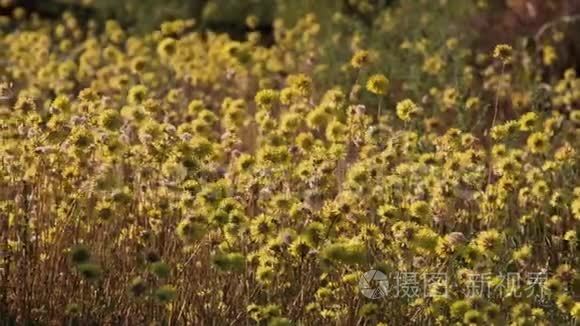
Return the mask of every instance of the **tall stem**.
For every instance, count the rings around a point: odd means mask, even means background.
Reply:
[[[381,96],[379,99],[378,109],[377,118],[377,124],[379,124],[380,123],[380,119],[382,106],[383,97]]]
[[[495,100],[494,113],[492,123],[490,128],[490,132],[493,127],[494,127],[499,109],[499,93],[501,84],[500,86],[499,82],[496,91],[496,96]],[[502,67],[500,77],[504,77],[503,76],[505,69],[505,63],[502,63]]]
[[[489,130],[488,130],[490,138],[490,146],[493,145],[493,140],[491,136],[491,132],[495,124],[497,117],[499,109],[499,97],[501,84],[499,82],[498,85],[496,89],[496,93],[494,109],[494,113],[491,126]],[[489,163],[489,167],[487,184],[489,185],[491,182],[493,167],[493,159],[490,155]],[[505,69],[505,63],[506,62],[502,63],[502,67],[501,71],[500,78],[503,78],[503,76]]]

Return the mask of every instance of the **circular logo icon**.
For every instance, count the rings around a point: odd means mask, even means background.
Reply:
[[[370,270],[363,275],[359,281],[359,287],[363,295],[368,298],[373,299],[378,299],[386,297],[388,292],[388,279],[386,275],[380,271],[376,270]]]

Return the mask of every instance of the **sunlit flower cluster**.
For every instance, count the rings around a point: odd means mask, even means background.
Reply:
[[[538,52],[505,44],[478,54],[456,36],[437,41],[419,33],[408,33],[394,51],[405,53],[405,67],[377,68],[386,65],[388,50],[371,50],[373,44],[355,32],[349,35],[350,49],[338,44],[336,53],[318,44],[325,36],[315,15],[305,16],[292,25],[275,20],[272,45],[261,43],[254,15],[245,20],[251,31],[243,41],[224,34],[197,30],[193,21],[170,21],[148,35],[135,35],[112,20],[101,27],[82,23],[67,12],[60,21],[19,20],[14,16],[0,38],[0,158],[0,249],[0,278],[5,281],[7,310],[19,319],[59,323],[64,319],[107,324],[202,324],[252,320],[261,325],[371,324],[502,325],[553,325],[580,320],[578,234],[580,230],[580,81],[575,70],[545,73],[559,58],[549,47]],[[430,273],[446,273],[449,283],[430,286],[428,297],[399,296],[373,301],[360,295],[359,280],[367,270],[416,273],[420,285]],[[497,292],[498,279],[484,279],[489,296],[468,296],[468,275],[497,275],[543,271],[548,277],[534,289],[544,294],[543,301],[521,295],[530,285],[515,283]],[[388,13],[374,21],[385,35],[403,30],[407,20]],[[348,1],[365,17],[373,12],[374,1]],[[414,23],[427,27],[434,18],[427,10]],[[359,29],[338,12],[335,24]],[[447,1],[421,1],[424,6],[446,6]],[[323,60],[333,54],[341,63],[336,65]],[[411,12],[409,4],[392,11]],[[528,59],[545,63],[530,68]]]

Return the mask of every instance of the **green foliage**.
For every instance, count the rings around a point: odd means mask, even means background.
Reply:
[[[181,18],[198,17],[207,1],[203,0],[197,1],[171,0],[157,1],[159,0],[125,0],[121,1],[115,0],[97,0],[92,2],[91,7],[95,9],[98,16],[102,19],[115,19],[127,26],[131,26],[138,31],[149,31],[157,27],[164,21]]]

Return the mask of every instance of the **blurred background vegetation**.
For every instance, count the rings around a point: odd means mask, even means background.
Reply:
[[[411,80],[421,75],[414,71],[410,71],[408,62],[417,59],[409,56],[407,50],[402,47],[411,40],[424,40],[424,53],[432,53],[445,61],[448,68],[440,73],[436,78],[449,80],[459,73],[458,68],[464,66],[463,56],[447,57],[447,42],[457,42],[476,53],[488,53],[496,44],[503,43],[513,44],[524,35],[530,42],[523,47],[531,46],[535,48],[534,35],[545,25],[562,18],[580,14],[580,0],[399,0],[122,0],[0,0],[2,4],[11,3],[8,8],[23,7],[30,13],[36,13],[44,18],[59,19],[64,12],[71,12],[85,22],[92,20],[102,27],[105,20],[112,19],[118,21],[131,34],[147,33],[157,30],[163,22],[179,19],[193,19],[197,30],[208,30],[228,33],[233,39],[244,40],[252,29],[260,31],[266,45],[274,41],[273,25],[278,22],[292,27],[307,15],[315,15],[318,26],[316,56],[320,64],[314,73],[321,84],[347,82],[339,68],[352,54],[355,49],[365,48],[375,51],[381,59],[380,65],[373,68],[389,75],[396,85],[400,85],[407,91],[419,94],[429,90],[430,82],[416,83]],[[561,43],[559,66],[555,72],[571,67],[580,68],[580,23],[564,25],[568,39]],[[245,22],[249,15],[256,19],[257,27],[249,28]],[[423,85],[422,89],[407,89],[406,85]]]
[[[195,18],[199,27],[209,27],[220,30],[227,30],[234,33],[244,28],[244,20],[247,15],[255,15],[264,27],[270,25],[275,17],[280,17],[287,23],[291,24],[307,13],[314,12],[319,17],[327,17],[338,11],[344,12],[370,22],[377,10],[386,7],[395,0],[163,0],[53,0],[1,0],[12,2],[16,5],[20,5],[46,16],[58,16],[63,10],[68,10],[102,20],[111,19],[117,20],[136,31],[146,32],[155,29],[161,22],[174,19],[187,18]]]
[[[576,15],[580,14],[580,0],[473,0],[467,1],[445,0],[414,0],[410,1],[400,0],[0,0],[2,4],[10,3],[12,7],[21,6],[44,17],[60,18],[63,12],[70,11],[82,18],[103,21],[109,19],[114,19],[122,23],[124,27],[133,33],[139,32],[144,33],[157,29],[162,22],[175,19],[194,18],[198,28],[231,33],[233,37],[244,37],[247,30],[245,20],[248,15],[257,16],[261,32],[271,30],[272,22],[278,18],[290,26],[309,13],[314,13],[318,18],[323,34],[335,26],[333,18],[336,13],[341,13],[365,27],[370,27],[389,9],[403,6],[414,7],[444,3],[454,3],[449,8],[456,9],[449,12],[438,12],[437,20],[444,24],[451,19],[462,19],[466,27],[479,29],[478,38],[485,42],[487,38],[493,38],[493,43],[506,42],[524,34],[530,35],[537,31],[542,25],[559,17]],[[490,7],[485,16],[481,17],[466,16],[465,7]],[[437,27],[445,27],[434,25],[431,30],[420,30],[425,33],[437,33]],[[411,25],[404,32],[419,30]],[[415,10],[414,16],[419,16],[427,13]],[[9,14],[5,6],[1,10],[0,14]],[[407,20],[412,24],[416,17]],[[366,32],[373,33],[372,27]]]
[[[30,13],[36,13],[44,18],[59,19],[64,12],[71,12],[85,22],[96,21],[102,27],[105,20],[114,19],[123,25],[124,29],[133,34],[148,33],[159,29],[161,23],[177,19],[194,19],[197,31],[208,30],[228,33],[233,39],[244,40],[252,29],[260,31],[266,45],[274,41],[273,25],[281,23],[292,27],[307,15],[315,15],[318,27],[316,51],[317,69],[313,73],[321,84],[351,83],[341,71],[342,66],[355,50],[365,48],[376,52],[381,59],[373,69],[387,74],[393,82],[393,87],[399,87],[412,94],[424,94],[439,80],[455,80],[470,53],[453,56],[445,49],[456,42],[474,53],[488,53],[496,44],[503,43],[514,44],[523,35],[529,42],[522,47],[532,47],[542,51],[534,42],[534,36],[542,27],[563,17],[568,17],[580,14],[580,0],[349,0],[96,0],[0,0],[2,4],[11,3],[8,8],[23,7]],[[580,68],[580,24],[558,25],[566,32],[567,40],[559,45],[560,59],[554,73],[570,67]],[[443,60],[447,68],[432,77],[432,81],[415,82],[421,75],[409,61],[426,59],[411,56],[405,46],[416,40],[423,49],[422,53],[431,55],[431,61]],[[247,16],[253,16],[258,24],[255,28],[249,28],[246,23]]]
[[[251,14],[258,19],[259,28],[262,32],[270,30],[275,19],[280,19],[290,26],[309,13],[314,13],[318,19],[323,35],[336,27],[334,18],[336,13],[341,13],[363,27],[371,27],[364,32],[371,35],[377,29],[372,25],[390,9],[404,6],[417,8],[432,5],[435,9],[439,3],[452,3],[450,11],[438,12],[436,20],[444,24],[453,19],[462,21],[467,29],[479,28],[478,39],[489,42],[488,38],[493,38],[493,43],[508,42],[523,34],[532,35],[544,24],[560,17],[580,14],[580,0],[473,0],[467,1],[445,0],[307,0],[0,0],[2,4],[11,3],[12,7],[21,6],[44,17],[60,18],[63,12],[70,11],[82,18],[100,21],[115,19],[132,33],[145,33],[157,29],[163,21],[194,18],[198,28],[230,33],[235,38],[245,37],[247,30],[244,19]],[[468,16],[465,8],[482,7],[490,8],[485,16],[479,17]],[[412,25],[418,16],[429,13],[420,10],[411,13],[409,29],[400,32],[408,33],[419,30]],[[446,27],[434,24],[432,29],[419,31],[428,34],[438,33],[438,27]],[[10,10],[2,7],[0,14],[7,14]],[[486,44],[489,48],[494,45]]]

